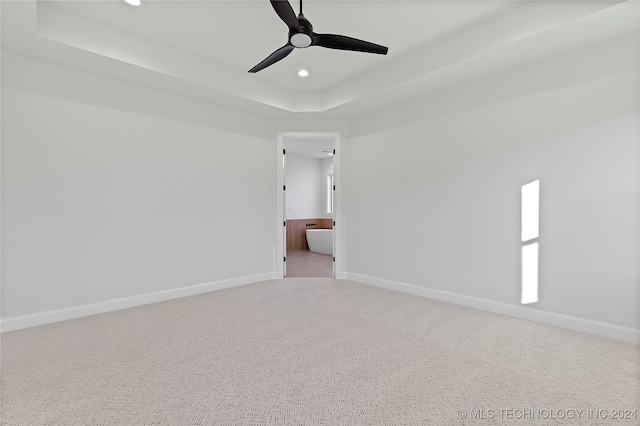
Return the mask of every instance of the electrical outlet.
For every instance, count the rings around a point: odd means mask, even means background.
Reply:
[[[180,272],[180,267],[175,267],[174,272],[174,276],[179,276],[181,271]]]
[[[192,273],[194,273],[194,274],[198,272],[198,266],[197,264],[193,264],[192,269]]]
[[[382,260],[381,263],[381,268],[383,269],[387,269],[388,267],[387,261],[386,260]]]

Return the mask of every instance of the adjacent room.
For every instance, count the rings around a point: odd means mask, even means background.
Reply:
[[[334,277],[333,264],[334,240],[333,236],[334,194],[333,158],[335,151],[335,139],[330,135],[301,134],[296,138],[289,137],[283,139],[283,147],[284,206],[286,221],[283,228],[285,243],[285,277]]]
[[[574,425],[639,424],[640,384],[640,13],[638,1],[339,1],[5,0],[1,1],[1,145],[0,422],[4,425]]]

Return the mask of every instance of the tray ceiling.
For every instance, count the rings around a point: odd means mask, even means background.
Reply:
[[[120,0],[106,1],[2,1],[2,46],[3,50],[198,100],[251,112],[267,117],[287,117],[297,114],[313,117],[345,118],[516,67],[638,30],[638,2],[565,1],[547,2],[498,1],[348,1],[306,0],[303,11],[317,32],[343,34],[389,46],[389,54],[385,56],[318,48],[297,49],[285,59],[256,74],[246,72],[287,41],[287,28],[274,12],[269,1],[176,1],[146,0],[142,7],[133,7]],[[309,77],[301,78],[296,73],[302,68],[309,71]],[[298,10],[297,1],[291,5]]]

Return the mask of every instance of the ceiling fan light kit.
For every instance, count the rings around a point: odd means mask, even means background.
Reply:
[[[311,46],[318,46],[328,48],[386,55],[388,51],[387,47],[346,36],[329,34],[318,34],[313,31],[313,27],[309,21],[302,13],[302,0],[300,0],[300,12],[297,17],[293,9],[287,0],[270,0],[272,6],[277,14],[281,19],[289,28],[289,39],[286,45],[278,49],[261,62],[251,69],[249,73],[255,73],[270,66],[286,57],[296,48],[305,48]]]
[[[304,33],[296,33],[291,36],[290,41],[293,46],[299,48],[305,48],[311,45],[312,41],[312,38],[308,35]]]

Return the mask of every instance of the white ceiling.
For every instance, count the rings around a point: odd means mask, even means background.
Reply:
[[[323,49],[318,47],[298,50],[284,62],[273,66],[252,77],[287,90],[306,92],[324,90],[367,71],[371,67],[381,66],[397,57],[419,48],[424,42],[452,34],[469,25],[512,7],[508,2],[365,2],[307,1],[303,3],[305,15],[314,25],[316,32],[344,34],[390,46],[388,57]],[[244,73],[286,42],[288,29],[276,14],[268,0],[256,1],[158,1],[148,0],[142,8],[133,8],[122,2],[103,1],[99,2],[73,1],[56,2],[56,6],[76,15],[110,26],[120,31],[165,45],[237,72]],[[311,72],[310,78],[303,79],[296,76],[299,68],[305,68]],[[385,17],[392,25],[381,25],[380,17]],[[297,14],[299,9],[298,2],[290,2]]]
[[[121,0],[99,1],[68,1],[2,0],[2,50],[171,93],[272,118],[346,118],[542,59],[562,54],[590,44],[638,31],[638,1],[486,1],[482,0],[444,1],[306,0],[303,5],[305,16],[313,23],[315,32],[342,34],[389,46],[389,52],[386,56],[313,47],[296,50],[283,60],[254,75],[246,71],[287,42],[287,28],[275,13],[268,0],[220,0],[178,1],[146,0],[144,7],[131,7]],[[296,76],[301,67],[311,73],[306,79]],[[299,5],[295,1],[292,5],[297,14]]]

